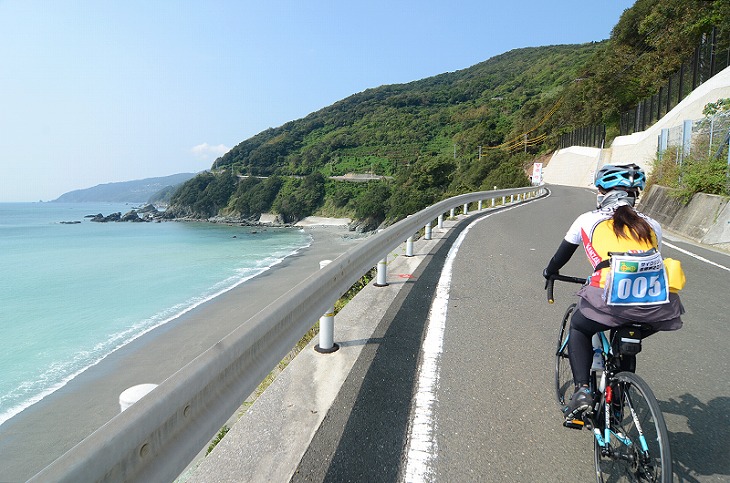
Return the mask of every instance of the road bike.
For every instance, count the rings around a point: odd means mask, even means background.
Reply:
[[[658,403],[650,387],[642,378],[635,374],[636,356],[641,350],[641,340],[655,332],[648,324],[633,323],[599,334],[599,347],[594,347],[594,353],[600,353],[602,367],[591,367],[590,390],[594,396],[593,405],[579,418],[566,419],[563,423],[565,427],[581,430],[585,428],[592,432],[594,445],[594,461],[597,482],[631,481],[672,482],[672,462],[667,428]],[[561,322],[555,355],[555,389],[558,403],[562,408],[573,393],[574,385],[568,355],[569,321],[576,306],[573,302],[568,308]],[[548,302],[554,303],[553,286],[555,280],[574,283],[585,284],[587,279],[560,275],[555,275],[547,280]]]

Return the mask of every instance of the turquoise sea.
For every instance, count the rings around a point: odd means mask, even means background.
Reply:
[[[0,424],[62,386],[78,374],[137,337],[267,270],[311,243],[311,236],[298,229],[256,228],[192,222],[134,223],[94,223],[84,216],[100,213],[128,212],[134,205],[81,203],[0,203]],[[71,221],[82,221],[77,224],[63,224]]]

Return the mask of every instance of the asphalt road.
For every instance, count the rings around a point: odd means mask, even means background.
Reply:
[[[426,481],[454,482],[525,481],[587,482],[594,481],[591,434],[564,428],[553,392],[553,366],[558,324],[577,287],[556,284],[556,304],[547,305],[541,272],[575,217],[594,205],[595,195],[581,188],[552,187],[550,196],[501,213],[495,213],[471,225],[455,257],[431,416],[435,442],[426,464]],[[405,479],[411,423],[417,412],[414,407],[428,313],[448,252],[460,232],[481,215],[460,224],[414,276],[416,281],[384,319],[360,358],[291,481],[399,481]],[[728,352],[730,272],[664,245],[662,255],[681,260],[689,281],[681,295],[687,311],[681,331],[657,334],[645,342],[636,371],[650,383],[664,412],[670,434],[676,477],[680,482],[730,481],[730,360]],[[729,268],[730,257],[667,237],[667,242]],[[579,250],[562,273],[584,277],[590,267]]]

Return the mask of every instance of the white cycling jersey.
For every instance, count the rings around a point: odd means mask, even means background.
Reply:
[[[582,214],[574,221],[565,236],[566,241],[575,245],[583,245],[589,261],[594,269],[600,262],[609,258],[608,252],[626,252],[632,250],[648,250],[652,248],[660,249],[662,233],[660,224],[652,218],[641,213],[635,212],[641,217],[648,222],[653,231],[652,243],[636,240],[629,231],[625,228],[626,238],[617,236],[614,231],[612,219],[616,206],[596,210]],[[591,285],[604,288],[608,268],[596,271],[591,277]]]

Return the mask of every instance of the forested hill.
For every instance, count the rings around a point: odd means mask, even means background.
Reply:
[[[561,45],[514,50],[469,68],[405,84],[377,87],[351,96],[305,117],[265,131],[242,142],[216,161],[211,172],[201,175],[190,181],[173,197],[173,212],[180,216],[210,217],[220,213],[254,218],[262,212],[275,211],[287,222],[313,213],[371,219],[374,223],[405,216],[449,194],[479,189],[484,186],[512,187],[529,182],[522,165],[541,149],[533,140],[546,138],[541,123],[560,102],[564,90],[573,83],[586,63],[601,46],[601,42],[581,45]],[[389,181],[359,185],[329,182],[329,177],[348,173],[368,173],[394,178]],[[517,149],[512,151],[499,147],[513,138],[518,139]],[[528,146],[521,144],[528,130]],[[262,181],[259,176],[274,176]]]
[[[691,55],[700,38],[714,26],[723,34],[720,39],[730,39],[730,2],[726,0],[639,0],[625,11],[608,40],[591,44],[538,47],[514,50],[465,69],[405,84],[381,86],[358,93],[302,118],[262,132],[242,142],[214,163],[211,170],[187,182],[172,198],[171,214],[204,218],[220,214],[255,219],[262,212],[275,211],[287,222],[312,214],[353,217],[370,220],[372,224],[399,219],[445,197],[495,186],[502,188],[527,184],[525,169],[538,157],[552,152],[561,134],[589,124],[606,123],[609,140],[617,134],[619,113],[634,106],[637,101],[656,92],[667,76]],[[331,177],[348,173],[367,173],[389,177],[381,181],[358,184],[332,181]]]
[[[376,174],[393,175],[398,168],[425,158],[441,155],[453,156],[455,146],[457,157],[478,155],[478,146],[496,146],[534,126],[545,111],[558,101],[566,86],[577,78],[580,70],[596,51],[598,44],[529,48],[512,51],[466,69],[400,85],[389,85],[367,90],[349,97],[306,117],[263,132],[239,144],[214,164],[214,168],[232,167],[241,173],[254,175],[287,174],[306,175],[326,167],[324,174],[340,175],[352,171],[373,170]]]
[[[117,202],[126,203],[155,202],[162,201],[157,197],[164,190],[169,191],[195,176],[195,173],[182,173],[169,176],[103,184],[89,188],[71,191],[60,196],[53,202]]]

